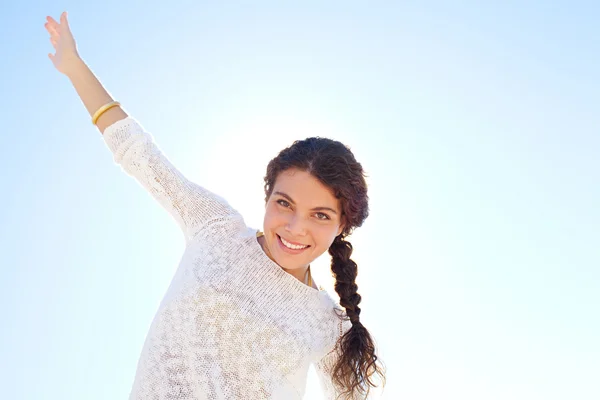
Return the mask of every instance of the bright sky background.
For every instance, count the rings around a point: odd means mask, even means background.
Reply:
[[[363,310],[361,317],[380,345],[380,356],[388,366],[388,385],[381,399],[432,400],[529,400],[600,399],[600,114],[600,4],[592,1],[463,1],[459,2],[259,1],[234,2],[176,1],[81,2],[72,0],[5,2],[0,13],[0,95],[2,184],[0,199],[0,315],[0,384],[3,399],[127,399],[146,332],[181,257],[184,241],[175,221],[131,178],[116,165],[67,78],[55,71],[46,54],[52,50],[43,26],[46,15],[68,10],[80,53],[110,91],[152,133],[162,150],[188,177],[227,198],[254,228],[262,226],[262,178],[269,159],[294,140],[314,135],[329,136],[349,144],[370,175],[371,216],[353,236]],[[333,292],[325,258],[314,270],[315,279]],[[311,373],[306,399],[321,398]]]

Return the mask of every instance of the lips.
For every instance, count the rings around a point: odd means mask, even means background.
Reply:
[[[278,241],[279,246],[285,251],[292,254],[298,254],[307,249],[311,246],[309,245],[304,245],[300,243],[292,242],[285,239],[281,238],[281,236],[277,235]],[[297,246],[303,246],[305,247],[297,248],[292,248],[288,247],[288,245]]]

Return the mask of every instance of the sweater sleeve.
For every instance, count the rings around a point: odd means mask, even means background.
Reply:
[[[337,349],[337,344],[336,349],[321,358],[321,360],[315,364],[315,368],[321,387],[323,394],[323,398],[326,400],[337,400],[340,393],[334,384],[331,374],[338,358]]]
[[[144,130],[140,123],[132,117],[127,117],[106,128],[103,135],[105,142],[114,156],[114,160],[128,174],[136,179],[170,214],[176,221],[184,233],[186,241],[193,237],[204,226],[216,220],[232,215],[237,213],[222,198],[185,178],[183,174],[175,168],[154,142],[152,135]]]

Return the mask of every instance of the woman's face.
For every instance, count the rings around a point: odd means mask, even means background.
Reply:
[[[333,241],[343,230],[341,219],[341,208],[339,200],[333,195],[332,191],[309,173],[293,168],[291,168],[280,173],[275,182],[271,195],[267,201],[263,227],[267,254],[279,265],[287,270],[304,269],[314,260],[328,249]]]

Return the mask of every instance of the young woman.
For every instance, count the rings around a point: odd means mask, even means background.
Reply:
[[[283,150],[268,165],[265,180],[266,203],[263,232],[247,228],[240,214],[221,198],[188,180],[173,166],[154,143],[151,135],[115,102],[79,56],[65,12],[59,22],[48,16],[45,25],[56,53],[48,55],[57,70],[69,78],[119,165],[139,182],[175,219],[184,233],[186,246],[180,265],[152,323],[138,365],[130,399],[299,399],[303,396],[309,364],[315,365],[327,398],[366,398],[377,374],[384,381],[383,370],[370,335],[360,321],[360,297],[356,286],[357,266],[350,258],[353,246],[345,239],[368,215],[367,189],[362,168],[348,148],[336,141],[319,138],[302,140]],[[341,307],[312,281],[309,264],[326,251],[332,256],[331,266]]]

